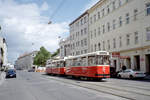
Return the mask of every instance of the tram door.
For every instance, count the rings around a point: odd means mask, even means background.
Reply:
[[[149,75],[150,73],[150,54],[146,55],[146,68]]]

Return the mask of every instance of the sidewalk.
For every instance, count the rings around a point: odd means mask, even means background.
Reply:
[[[5,78],[5,72],[1,72],[0,70],[0,85],[4,82]]]

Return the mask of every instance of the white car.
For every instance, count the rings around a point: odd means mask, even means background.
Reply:
[[[127,69],[118,73],[118,78],[131,78],[129,79],[138,78],[143,78],[147,75],[143,72],[139,71],[135,71],[131,69]]]

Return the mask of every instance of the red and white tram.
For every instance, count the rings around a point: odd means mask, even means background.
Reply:
[[[47,61],[46,69],[46,73],[49,74],[60,75],[64,75],[65,73],[65,59],[61,59],[57,60],[51,60]]]
[[[104,78],[108,78],[110,77],[110,73],[109,56],[109,52],[103,51],[97,51],[95,52],[89,53],[77,56],[71,56],[64,59],[54,60],[48,60],[47,63],[46,68],[46,72],[47,74],[62,75],[72,76],[79,77],[95,78],[100,79]]]
[[[77,56],[70,57],[67,59],[66,60],[66,69],[65,74],[68,75],[79,77],[96,78],[100,79],[104,78],[108,78],[110,77],[110,73],[109,58],[109,52],[103,51],[96,51],[98,52],[94,52],[81,55]]]

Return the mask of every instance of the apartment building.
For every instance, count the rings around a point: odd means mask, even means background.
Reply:
[[[120,70],[123,65],[124,65],[128,68],[130,68],[150,73],[150,0],[101,0],[98,2],[92,7],[88,10],[89,16],[89,39],[88,43],[90,43],[89,46],[89,52],[91,52],[99,50],[105,50],[110,52],[111,54],[111,66],[117,69],[116,70],[116,71]],[[75,24],[71,24],[71,29],[70,33],[72,37],[78,32],[75,28]],[[72,44],[75,43],[72,38]]]
[[[33,66],[33,62],[34,58],[38,52],[39,51],[34,51],[30,53],[26,53],[22,55],[15,61],[15,65],[16,69],[23,69],[28,70],[32,68]]]
[[[72,22],[71,22],[69,26],[70,28],[70,55],[75,56],[73,55],[78,55],[83,54],[88,52],[88,46],[89,42],[88,37],[88,11],[85,12],[80,16]]]

